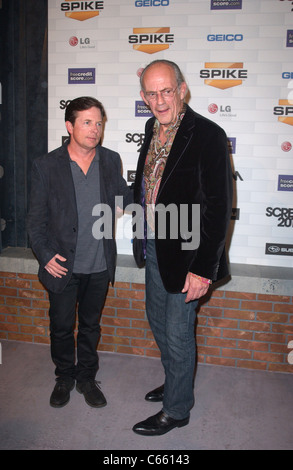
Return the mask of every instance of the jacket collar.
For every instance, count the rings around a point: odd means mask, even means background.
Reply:
[[[162,179],[158,193],[157,201],[164,187],[170,176],[180,161],[193,136],[196,129],[195,123],[196,115],[192,109],[187,105],[185,114],[183,118],[180,126],[177,132],[169,155],[166,164],[163,174]]]

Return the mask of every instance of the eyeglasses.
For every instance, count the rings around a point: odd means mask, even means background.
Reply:
[[[171,98],[174,96],[176,89],[177,91],[178,86],[174,89],[170,89],[168,88],[158,92],[145,92],[144,94],[148,101],[154,101],[158,99],[158,95],[161,94],[162,97],[166,99]]]

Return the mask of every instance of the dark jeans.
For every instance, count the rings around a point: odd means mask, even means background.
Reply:
[[[94,379],[98,368],[98,356],[96,348],[100,337],[100,318],[106,295],[109,281],[108,272],[105,271],[100,273],[86,274],[73,274],[69,282],[63,292],[58,294],[49,292],[50,308],[49,312],[50,320],[51,352],[52,359],[56,367],[55,373],[57,377],[61,377],[65,379],[73,378],[80,382],[90,379]],[[78,302],[78,323],[77,346],[77,362],[75,365],[75,346],[74,329],[76,318],[76,306]]]
[[[155,240],[148,239],[147,243],[146,260],[146,309],[149,322],[156,341],[161,353],[161,359],[165,372],[165,381],[163,405],[163,410],[170,416],[175,419],[183,419],[187,418],[194,402],[193,389],[193,383],[195,363],[195,355],[196,349],[194,327],[196,315],[195,309],[198,303],[197,300],[187,303],[185,303],[186,294],[179,293],[175,294],[166,291],[162,282],[158,267],[155,246]]]

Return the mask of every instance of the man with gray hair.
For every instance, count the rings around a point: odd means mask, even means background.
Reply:
[[[138,266],[146,265],[146,309],[149,322],[160,351],[165,374],[164,384],[148,393],[145,398],[152,402],[164,402],[161,411],[134,426],[133,431],[142,435],[161,435],[176,427],[188,425],[191,409],[194,403],[193,384],[196,351],[194,329],[198,299],[206,294],[211,283],[225,277],[228,273],[225,251],[225,240],[231,215],[232,199],[232,176],[226,134],[218,125],[195,112],[185,102],[187,84],[177,64],[166,60],[158,60],[149,64],[141,73],[141,97],[155,116],[146,122],[145,139],[138,161],[134,189],[134,202],[148,209],[143,211],[146,237],[142,240],[134,236],[133,245],[134,255]],[[159,207],[167,207],[177,206],[179,221],[183,208],[187,219],[185,234],[181,229],[175,238],[171,227],[166,227],[164,238],[158,231],[160,214]],[[194,205],[200,206],[199,243],[188,246],[193,225]]]

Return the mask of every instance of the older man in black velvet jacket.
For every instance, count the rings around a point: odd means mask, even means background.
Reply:
[[[95,379],[98,366],[97,345],[100,333],[99,321],[109,282],[113,282],[116,259],[116,245],[114,237],[114,231],[116,207],[116,196],[120,196],[119,201],[123,201],[124,207],[132,202],[132,192],[121,175],[121,163],[119,155],[115,152],[99,145],[103,130],[105,112],[101,103],[93,97],[80,97],[70,102],[65,113],[65,124],[71,139],[61,147],[42,157],[38,158],[33,162],[32,173],[30,207],[28,217],[28,230],[33,250],[39,262],[39,278],[48,290],[50,303],[51,357],[56,366],[57,381],[50,399],[51,407],[61,407],[68,403],[76,379],[76,389],[84,395],[86,402],[93,407],[106,406],[106,400]],[[99,208],[102,219],[103,207],[109,216],[105,221],[106,227],[101,223],[101,230],[95,230],[96,220],[94,207]],[[75,364],[75,346],[74,333],[76,302],[78,306],[77,364]]]
[[[163,401],[163,407],[160,412],[135,425],[133,431],[143,435],[159,435],[189,423],[190,410],[193,405],[193,381],[195,361],[195,340],[194,335],[195,311],[199,298],[205,295],[211,283],[226,276],[228,272],[225,250],[225,240],[231,214],[232,196],[232,176],[226,134],[218,125],[195,112],[184,102],[187,90],[187,85],[178,66],[171,61],[157,60],[148,65],[141,75],[141,97],[150,108],[154,116],[146,123],[145,138],[138,162],[134,190],[134,202],[145,206],[147,238],[134,237],[133,245],[136,262],[141,267],[146,259],[146,306],[148,319],[161,353],[165,374],[164,384],[145,395],[148,401]],[[159,231],[161,208],[170,209],[171,220],[177,210],[178,237],[173,228],[168,221],[164,235]],[[197,217],[193,207],[200,207],[199,214],[200,224],[194,223],[191,217]],[[182,222],[185,229],[179,226]]]

